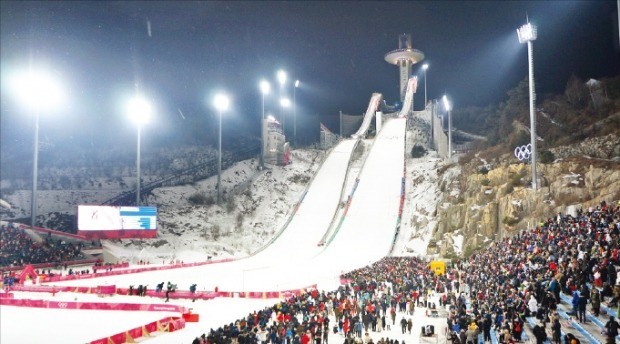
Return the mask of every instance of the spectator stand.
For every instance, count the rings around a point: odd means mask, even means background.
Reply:
[[[70,262],[86,258],[81,251],[83,246],[83,242],[76,241],[75,238],[67,239],[65,234],[54,236],[51,233],[56,231],[42,229],[46,234],[42,236],[34,230],[32,230],[23,225],[15,224],[10,222],[2,221],[0,225],[0,240],[2,247],[0,254],[0,264],[2,272],[19,270],[27,265],[32,265],[37,269],[41,263],[48,267],[55,266],[64,262]]]

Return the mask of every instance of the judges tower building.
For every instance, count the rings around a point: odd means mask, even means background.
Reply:
[[[385,59],[388,63],[399,66],[400,82],[400,100],[404,103],[407,84],[408,80],[411,76],[412,72],[412,65],[424,60],[424,54],[420,51],[412,48],[411,39],[411,34],[401,34],[399,37],[399,45],[398,49],[390,51],[385,55]]]

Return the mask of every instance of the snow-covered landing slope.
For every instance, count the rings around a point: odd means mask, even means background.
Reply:
[[[404,175],[406,118],[396,118],[388,121],[377,136],[360,174],[358,185],[343,223],[334,239],[322,254],[328,259],[342,256],[344,252],[351,258],[350,262],[340,264],[346,271],[360,267],[380,259],[389,253],[394,237],[398,218]]]
[[[303,259],[317,254],[320,249],[317,245],[328,228],[338,208],[352,153],[359,140],[349,139],[340,142],[330,153],[318,171],[291,219],[279,236],[268,246],[253,256],[246,259],[248,264],[259,265],[267,265],[280,262],[286,256],[287,261]]]
[[[292,288],[315,283],[328,290],[337,288],[338,278],[341,273],[367,265],[388,255],[393,242],[398,219],[404,172],[406,118],[399,118],[388,121],[376,138],[362,169],[357,187],[348,211],[341,226],[337,231],[333,239],[326,244],[325,249],[313,258],[308,260],[294,260],[282,259],[278,264],[268,268],[250,271],[246,271],[246,277],[258,278],[269,275],[279,287]]]

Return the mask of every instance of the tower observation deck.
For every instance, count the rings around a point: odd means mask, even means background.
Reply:
[[[404,102],[408,79],[411,75],[412,69],[412,65],[424,60],[424,52],[412,48],[411,39],[411,34],[401,34],[399,37],[399,48],[389,52],[385,55],[385,59],[388,63],[399,66],[400,82],[400,98],[401,102]]]

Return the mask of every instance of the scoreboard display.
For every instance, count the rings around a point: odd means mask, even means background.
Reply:
[[[80,205],[78,208],[78,234],[91,238],[107,239],[130,238],[152,238],[156,236],[157,232],[157,207],[107,206],[100,206]]]

